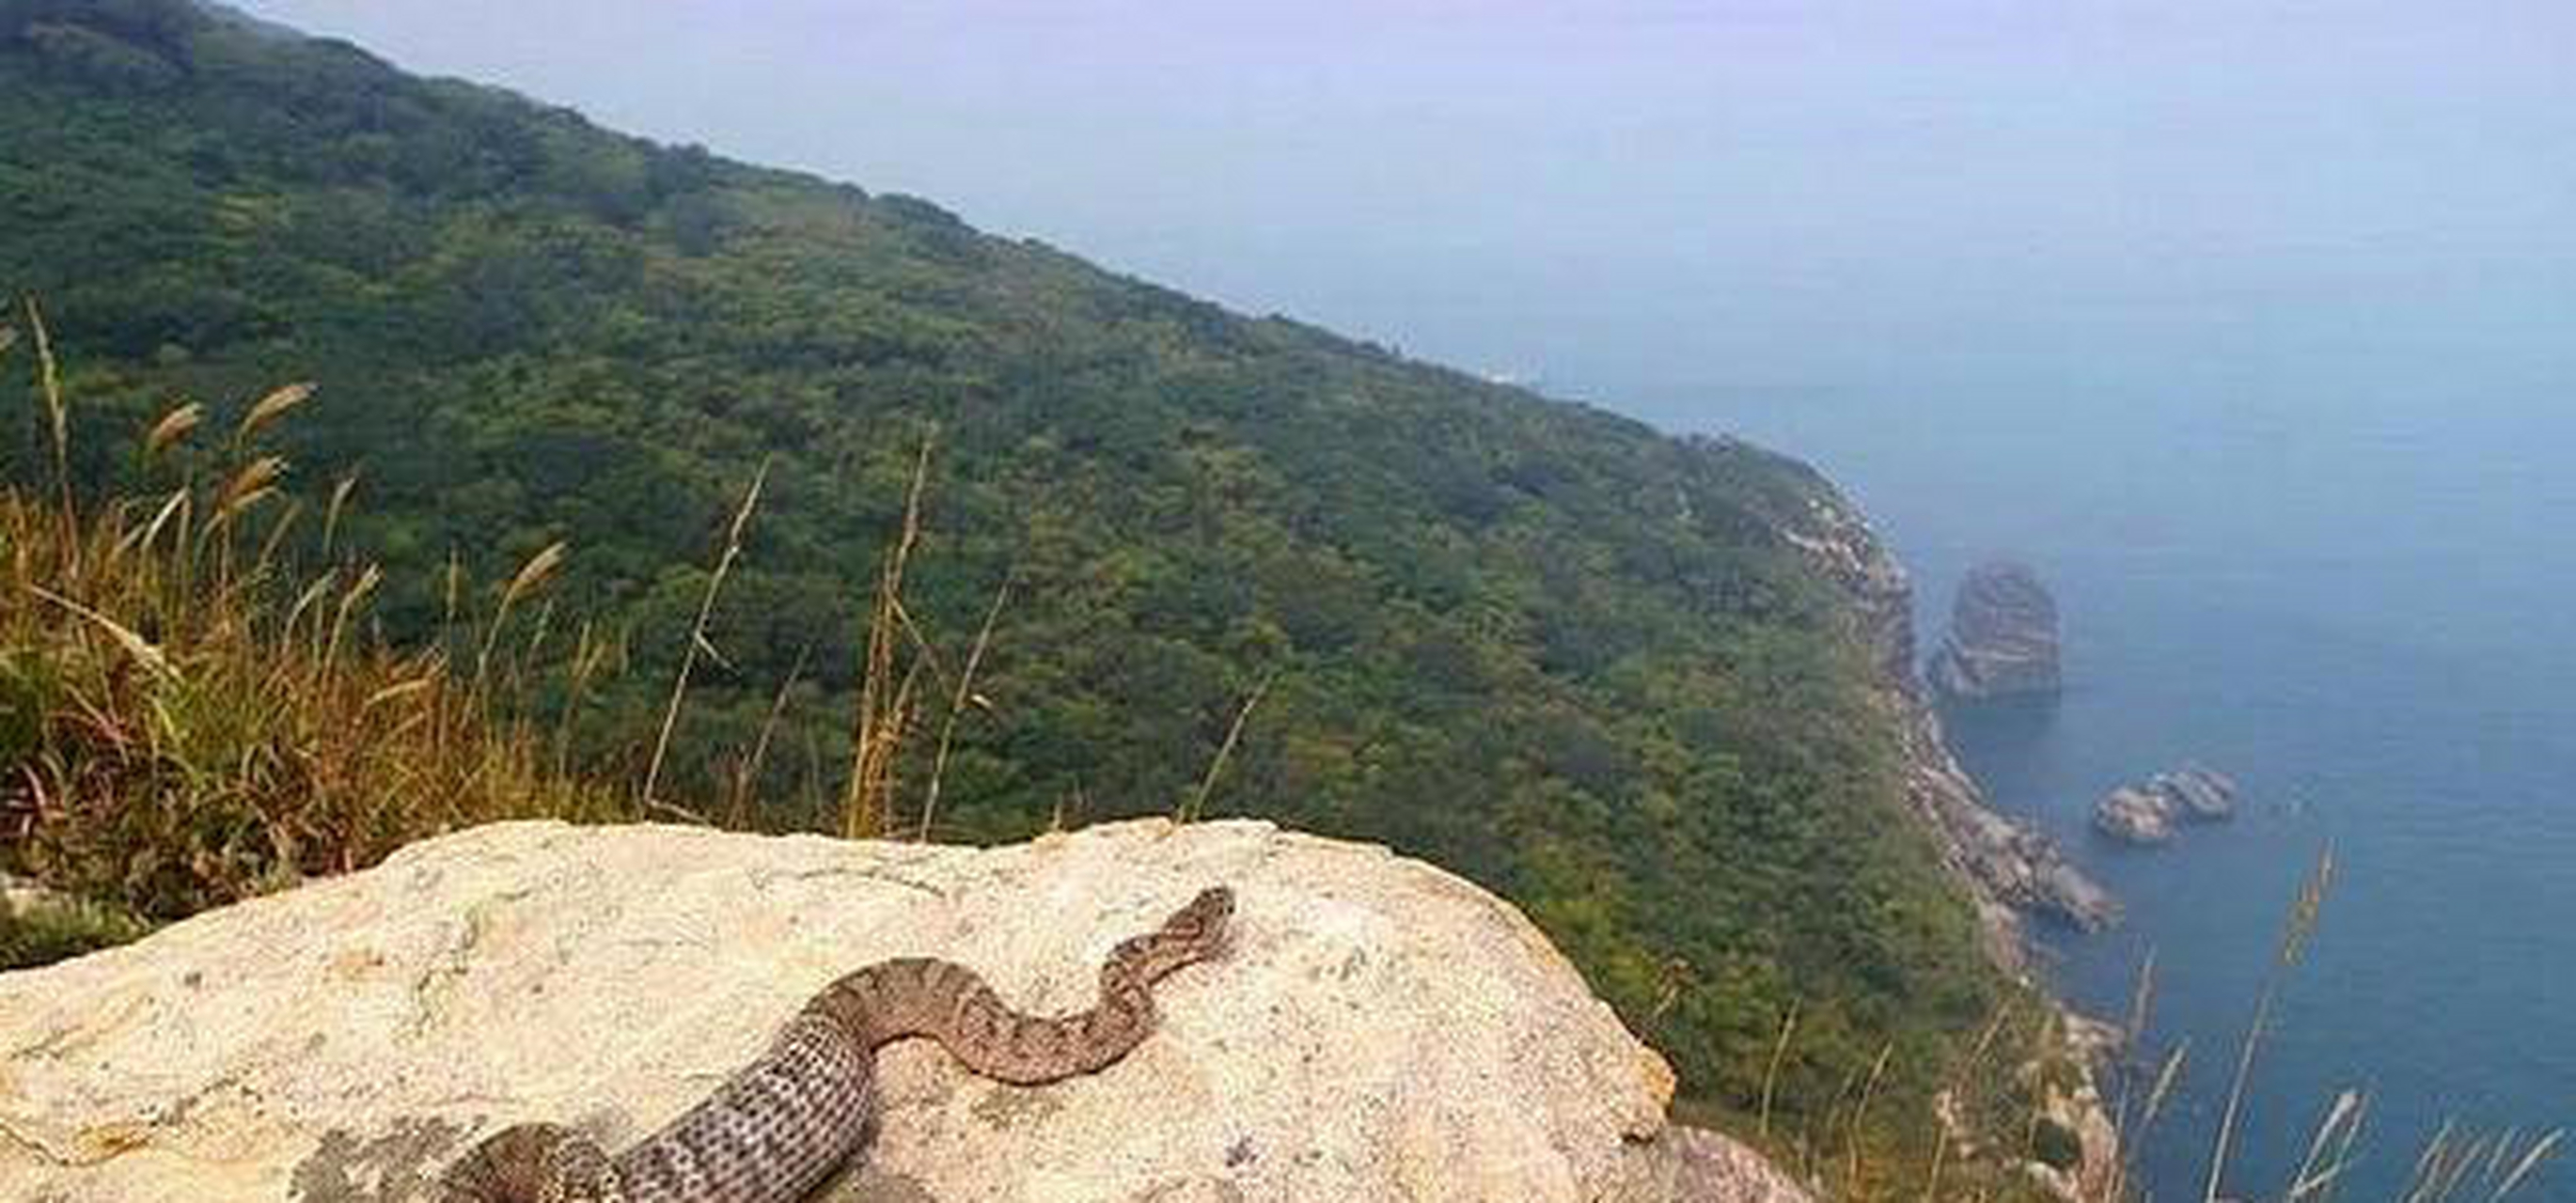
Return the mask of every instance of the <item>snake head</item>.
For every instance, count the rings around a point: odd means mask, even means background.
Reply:
[[[1220,950],[1235,906],[1235,896],[1230,887],[1219,885],[1205,888],[1185,907],[1175,915],[1169,926],[1178,933],[1186,932],[1185,938],[1204,947],[1204,955],[1213,955]]]
[[[1183,965],[1221,955],[1234,905],[1234,893],[1226,886],[1214,886],[1201,891],[1190,903],[1173,914],[1156,932],[1138,939],[1138,951],[1149,965],[1148,977],[1157,976]]]

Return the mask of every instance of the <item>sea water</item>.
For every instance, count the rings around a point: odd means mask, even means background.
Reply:
[[[2106,1018],[2123,1014],[2146,958],[2156,959],[2147,1058],[2188,1044],[2183,1086],[2139,1149],[2143,1179],[2158,1200],[2201,1199],[2228,1082],[2260,994],[2280,965],[2285,923],[2300,884],[2331,851],[2332,887],[2302,959],[2282,976],[2220,1196],[2278,1198],[2339,1091],[2365,1092],[2368,1119],[2342,1200],[2398,1199],[2418,1154],[2445,1124],[2532,1133],[2576,1122],[2576,393],[2555,369],[2468,383],[2423,364],[2389,370],[2140,384],[2154,373],[2069,373],[2064,389],[1954,381],[1918,389],[1637,389],[1630,409],[1672,428],[1733,432],[1816,463],[1858,500],[1913,573],[1924,648],[1946,628],[1951,591],[1968,565],[2001,554],[2032,564],[2060,602],[2067,688],[2055,702],[1952,713],[1951,742],[1998,808],[2035,819],[2126,902],[2126,924],[2102,936],[2043,931],[2046,971],[2064,997]],[[2112,787],[2191,761],[2221,769],[2242,783],[2242,816],[2149,851],[2116,846],[2088,829],[2090,805]],[[2516,1197],[2576,1198],[2574,1157]]]

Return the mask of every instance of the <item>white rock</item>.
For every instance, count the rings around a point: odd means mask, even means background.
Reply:
[[[863,1165],[821,1197],[838,1200],[1669,1200],[1702,1135],[1664,1136],[1671,1077],[1518,911],[1458,878],[1383,851],[1236,821],[1185,826],[1142,820],[990,850],[729,834],[690,828],[496,824],[408,847],[377,868],[204,914],[135,944],[0,980],[0,1199],[41,1201],[405,1199],[478,1135],[527,1118],[573,1121],[615,1147],[656,1127],[742,1064],[820,984],[889,955],[941,954],[979,969],[1012,1002],[1040,1012],[1088,1007],[1097,965],[1116,940],[1149,927],[1205,884],[1230,883],[1240,898],[1230,953],[1162,983],[1163,1026],[1128,1058],[1096,1075],[1029,1089],[974,1078],[926,1041],[880,1055],[880,1128]],[[1740,1193],[1702,1184],[1691,1199],[1791,1200],[1795,1188],[1751,1175]]]
[[[2138,788],[2123,786],[2115,790],[2097,803],[2093,813],[2093,822],[2097,829],[2123,842],[2142,845],[2162,845],[2172,841],[2175,834],[2172,804],[2162,795]]]

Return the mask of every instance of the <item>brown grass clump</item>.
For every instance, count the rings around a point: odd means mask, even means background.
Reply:
[[[517,575],[493,618],[472,676],[459,676],[439,650],[399,651],[372,635],[364,616],[383,575],[370,563],[297,568],[285,552],[300,511],[278,492],[291,466],[257,447],[258,437],[312,393],[300,384],[275,391],[248,409],[210,472],[189,474],[166,492],[76,502],[67,476],[46,492],[0,484],[0,865],[72,894],[152,919],[174,918],[314,876],[362,867],[420,836],[502,817],[612,818],[627,809],[619,795],[570,776],[541,732],[498,713],[486,670],[508,608],[542,586],[564,553],[549,547]],[[148,463],[180,451],[204,419],[198,406],[178,405],[148,431],[139,450]],[[47,352],[39,387],[49,429],[62,431],[66,406]],[[65,459],[59,432],[51,449],[59,473]],[[346,485],[334,493],[333,522],[347,498]]]

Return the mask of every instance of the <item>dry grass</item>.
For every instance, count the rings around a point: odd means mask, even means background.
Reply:
[[[845,838],[875,838],[892,830],[901,753],[914,724],[920,674],[933,663],[926,641],[914,630],[903,601],[905,577],[911,555],[920,538],[922,503],[936,432],[925,434],[917,459],[899,535],[882,560],[870,613],[869,635],[852,735],[852,757],[842,801],[842,833]]]
[[[1192,796],[1178,809],[1174,817],[1179,822],[1194,822],[1204,816],[1208,801],[1222,777],[1223,771],[1242,735],[1255,709],[1267,694],[1275,678],[1266,676],[1250,693],[1236,713]]]
[[[2276,952],[2273,968],[2258,996],[2254,1013],[2240,1048],[2239,1057],[2209,1159],[2204,1203],[2216,1203],[2233,1147],[2234,1134],[2254,1062],[2270,1024],[2270,1014],[2283,982],[2299,963],[2317,927],[2335,866],[2330,850],[2322,853],[2311,875],[2302,885]]]
[[[537,730],[497,714],[486,669],[507,612],[541,590],[563,552],[542,552],[504,589],[472,677],[460,677],[439,651],[398,651],[367,634],[366,607],[384,578],[372,564],[340,563],[299,570],[286,554],[301,510],[281,498],[290,465],[258,447],[260,436],[311,395],[310,386],[289,386],[253,404],[206,469],[159,493],[77,502],[67,475],[47,494],[0,488],[0,774],[0,866],[131,914],[167,920],[313,876],[356,869],[423,835],[502,817],[618,818],[626,811],[614,793],[570,776]],[[138,450],[152,461],[182,452],[204,421],[201,408],[180,405],[151,427]],[[38,384],[58,473],[64,471],[67,407],[42,333]]]
[[[974,689],[975,681],[991,645],[1000,615],[1008,602],[1016,577],[1006,577],[994,594],[951,695],[934,754],[915,838],[926,843],[932,838],[942,788],[960,721],[970,708],[989,711],[992,703]]]
[[[840,807],[841,833],[845,838],[886,838],[900,832],[907,767],[920,777],[917,818],[908,825],[913,839],[933,839],[947,772],[961,723],[970,713],[991,711],[993,703],[975,687],[1018,578],[1015,568],[998,586],[954,676],[943,667],[941,655],[906,602],[906,580],[912,556],[923,538],[923,507],[937,435],[936,429],[924,433],[908,489],[901,527],[882,557],[873,598],[852,733],[852,753]],[[947,697],[936,740],[925,753],[914,748],[914,737],[925,729],[924,690],[938,689]]]
[[[712,571],[678,669],[641,790],[641,800],[647,808],[674,811],[686,817],[690,813],[660,802],[656,790],[695,665],[702,651],[721,662],[722,658],[706,637],[722,585],[741,555],[745,533],[762,493],[772,464],[764,459],[728,526],[727,540]]]
[[[548,591],[574,552],[560,541],[543,546],[488,592],[452,553],[443,574],[443,637],[421,650],[384,642],[367,615],[386,578],[375,564],[343,558],[340,535],[357,479],[337,480],[315,524],[292,494],[293,464],[264,444],[317,397],[311,383],[289,384],[250,401],[230,429],[209,441],[207,407],[178,401],[139,434],[135,457],[152,491],[83,501],[70,471],[71,406],[41,314],[31,302],[23,309],[50,472],[43,489],[0,485],[0,864],[123,914],[166,920],[319,875],[361,868],[415,838],[502,817],[614,820],[654,814],[758,826],[755,787],[803,666],[779,687],[767,718],[706,806],[666,799],[666,767],[700,661],[724,662],[709,634],[721,590],[741,557],[767,481],[767,464],[747,486],[713,566],[638,787],[585,774],[572,747],[577,712],[624,659],[627,635],[579,625],[559,648]],[[898,809],[919,808],[907,834],[933,835],[951,751],[967,716],[991,707],[976,685],[1014,583],[1003,582],[953,682],[904,603],[905,573],[918,542],[935,438],[924,437],[900,528],[881,565],[840,827],[854,837],[892,834]],[[935,750],[914,749],[925,685],[935,683],[948,699]],[[536,717],[529,666],[561,674],[549,714]],[[0,360],[21,344],[20,326],[0,325]],[[910,798],[898,797],[907,766],[918,778]],[[1223,767],[1221,749],[1198,802]]]

